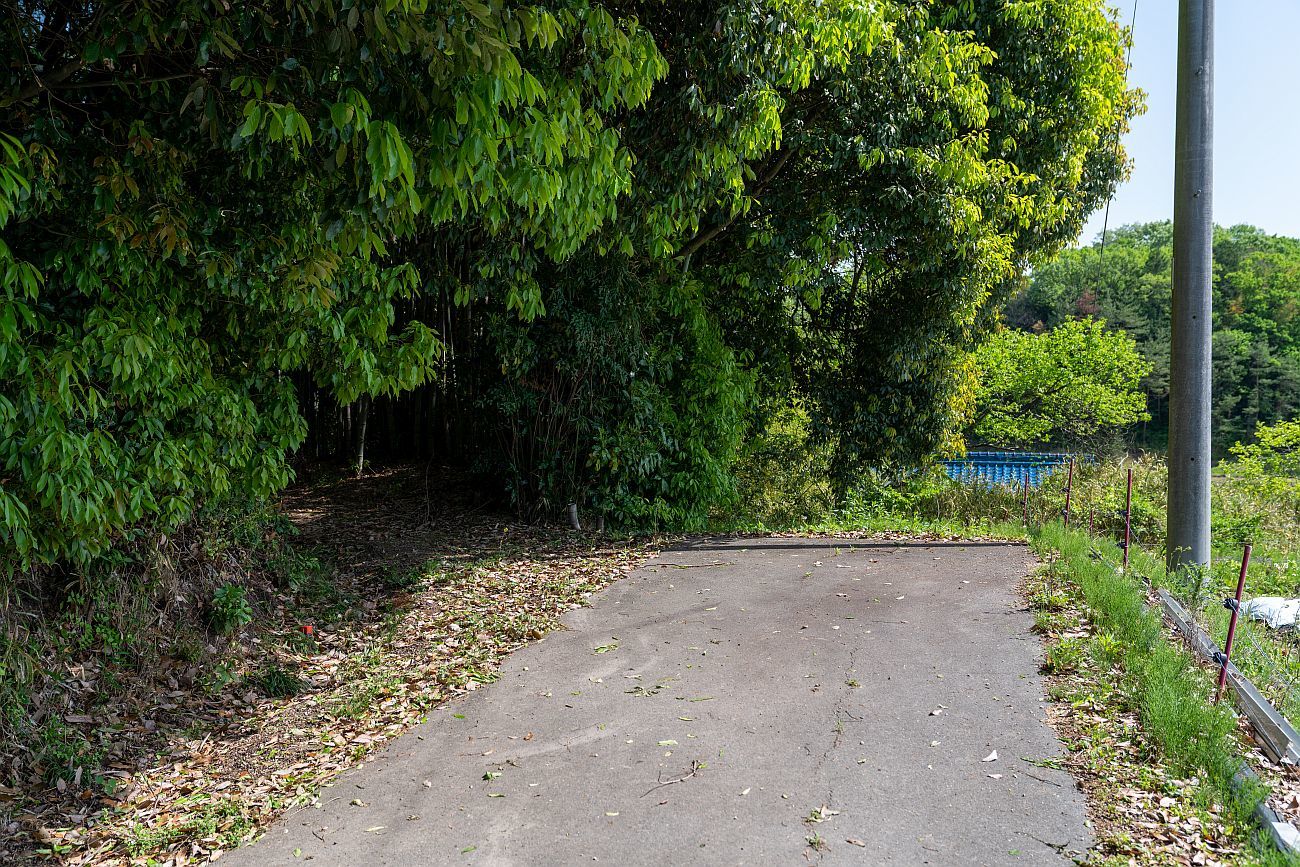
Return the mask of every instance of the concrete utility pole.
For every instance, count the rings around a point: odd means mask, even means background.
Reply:
[[[1171,347],[1167,554],[1169,568],[1210,562],[1210,545],[1212,269],[1213,0],[1180,0],[1179,15],[1177,110],[1175,149],[1172,332]]]

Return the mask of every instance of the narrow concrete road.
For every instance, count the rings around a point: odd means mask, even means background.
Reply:
[[[1026,548],[996,543],[905,544],[827,539],[748,539],[698,542],[664,554],[568,617],[569,628],[512,655],[495,684],[439,707],[422,725],[322,795],[320,806],[294,811],[254,846],[228,854],[222,863],[363,865],[790,864],[1062,864],[1090,843],[1082,798],[1069,776],[1034,764],[1061,751],[1044,718],[1039,644],[1014,589],[1032,564]]]

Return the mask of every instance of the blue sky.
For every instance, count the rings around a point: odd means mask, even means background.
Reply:
[[[1216,7],[1215,222],[1222,225],[1250,223],[1272,233],[1300,237],[1300,0],[1218,0]],[[1131,179],[1118,190],[1110,210],[1110,226],[1171,218],[1176,84],[1177,0],[1139,0],[1129,82],[1147,92],[1147,114],[1135,119],[1124,144],[1134,162]],[[1102,230],[1102,212],[1092,215],[1080,240],[1090,244]],[[1133,11],[1133,0],[1109,0],[1126,24]]]

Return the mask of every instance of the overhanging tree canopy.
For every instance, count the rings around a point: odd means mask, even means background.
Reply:
[[[12,63],[0,75],[0,382],[0,515],[6,559],[21,565],[91,559],[128,532],[176,527],[204,501],[269,495],[289,479],[287,458],[330,407],[378,401],[391,444],[437,441],[436,452],[476,462],[526,504],[579,498],[628,523],[695,522],[727,491],[734,449],[758,411],[802,390],[844,468],[923,455],[952,434],[970,393],[967,356],[1016,274],[1069,239],[1123,170],[1116,140],[1135,104],[1123,85],[1120,33],[1099,0],[1000,2],[549,2],[527,5],[488,0],[124,3],[16,0],[0,41]]]

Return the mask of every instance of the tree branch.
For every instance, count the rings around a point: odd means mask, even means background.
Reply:
[[[685,268],[689,268],[690,260],[693,254],[732,225],[739,214],[733,214],[723,221],[697,233],[678,253],[676,257],[684,260]],[[756,195],[766,188],[796,152],[797,148],[787,148],[779,152],[775,161],[761,178],[757,179],[754,185],[745,191],[747,195]]]
[[[7,98],[2,103],[7,106],[23,102],[44,91],[50,90],[55,86],[61,83],[83,68],[85,64],[83,60],[78,58],[55,70],[44,78],[37,76],[35,80],[21,89],[15,94]]]
[[[1067,378],[1056,381],[1051,387],[1036,393],[1032,399],[1016,407],[1016,411],[1023,415],[1040,408],[1047,399],[1061,392],[1071,383],[1071,379]],[[968,428],[973,431],[990,416],[997,404],[991,403],[969,423]]]

